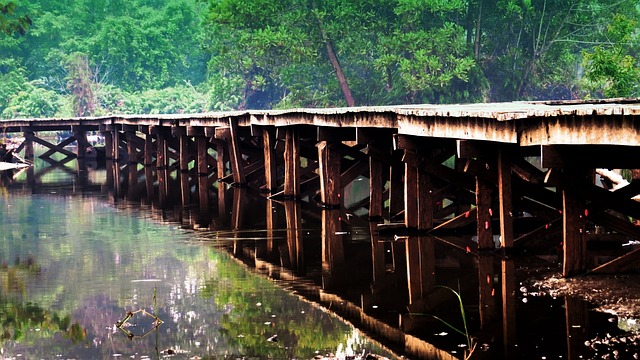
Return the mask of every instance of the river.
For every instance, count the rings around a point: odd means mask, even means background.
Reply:
[[[523,281],[533,268],[551,269],[558,264],[546,256],[516,260],[490,254],[473,256],[453,239],[426,237],[385,237],[356,215],[333,210],[308,209],[304,203],[267,201],[264,197],[237,188],[226,188],[227,204],[203,225],[203,217],[197,206],[181,207],[146,198],[143,191],[124,187],[114,193],[104,169],[75,170],[73,163],[48,169],[40,163],[39,173],[5,174],[0,191],[0,318],[1,328],[0,355],[3,359],[56,359],[159,358],[206,359],[419,358],[456,359],[472,353],[473,358],[569,359],[600,358],[585,343],[594,338],[625,334],[614,316],[590,311],[590,304],[572,298],[537,296]]]

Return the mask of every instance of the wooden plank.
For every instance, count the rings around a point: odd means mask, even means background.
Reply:
[[[453,218],[448,220],[437,226],[432,229],[431,232],[436,232],[440,230],[455,229],[460,227],[464,227],[473,223],[477,221],[477,208],[473,208],[468,211],[458,215]]]
[[[554,237],[562,232],[562,228],[561,223],[562,217],[557,218],[527,233],[520,236],[514,240],[514,246],[523,248],[524,247],[534,247],[542,243],[546,244],[549,248],[553,245],[549,242],[550,238]]]

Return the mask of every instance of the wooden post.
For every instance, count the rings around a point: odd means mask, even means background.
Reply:
[[[401,166],[401,162],[397,161],[397,156],[392,155],[392,162],[390,168],[390,173],[389,177],[390,181],[390,185],[388,190],[389,196],[389,218],[391,219],[402,210],[403,206],[403,188],[402,177],[404,173],[404,169]]]
[[[208,141],[206,137],[202,135],[199,135],[195,137],[197,149],[198,184],[199,202],[201,211],[208,212],[209,206],[209,192],[208,169],[208,161],[207,157],[208,147]]]
[[[114,144],[113,137],[113,130],[109,129],[109,127],[102,131],[101,132],[104,137],[105,151],[105,160],[108,161],[113,160],[113,148]]]
[[[153,157],[154,153],[152,129],[148,127],[145,134],[144,153],[143,162],[144,160],[145,176],[145,184],[146,188],[147,196],[149,200],[153,199],[155,194],[154,189],[153,166]]]
[[[275,144],[275,130],[271,127],[262,127],[264,159],[265,181],[265,192],[270,194],[275,192],[278,188],[277,181],[277,174]]]
[[[35,136],[35,134],[31,129],[27,128],[23,128],[23,132],[25,139],[25,151],[24,155],[25,159],[32,160],[34,159],[34,143],[33,139]]]
[[[498,150],[498,181],[499,201],[500,223],[501,245],[502,249],[509,249],[513,247],[514,238],[513,233],[512,199],[511,178],[511,158],[509,154],[509,148],[503,147]]]
[[[87,147],[88,143],[86,135],[86,131],[82,127],[78,126],[79,127],[73,127],[73,135],[76,140],[77,146],[77,151],[76,155],[78,160],[86,158]]]
[[[574,189],[562,189],[562,214],[563,244],[564,256],[562,270],[562,274],[566,277],[578,274],[585,270],[584,258],[586,250],[586,239],[582,225],[582,209],[584,209]]]
[[[185,134],[181,134],[179,138],[179,158],[180,178],[181,198],[183,206],[189,205],[190,199],[190,192],[191,186],[189,180],[189,164],[191,157],[190,145],[191,141],[189,136]]]
[[[495,249],[495,245],[493,240],[492,219],[491,221],[492,213],[492,186],[485,181],[477,177],[476,178],[476,210],[477,225],[478,247],[479,251],[484,250]]]
[[[417,168],[407,163],[404,164],[405,169],[404,182],[404,221],[406,229],[417,229],[418,225],[418,219],[419,215],[418,210],[419,207],[418,202],[418,173]],[[404,150],[405,154],[410,150]]]
[[[434,209],[433,192],[433,186],[429,175],[418,170],[417,176],[418,188],[418,230],[429,230],[433,228]]]
[[[157,128],[156,141],[156,165],[158,180],[159,199],[160,207],[164,207],[166,203],[168,194],[168,161],[167,154],[168,148],[166,136],[167,136],[167,129],[163,128]]]
[[[231,166],[231,170],[233,175],[234,183],[238,186],[243,186],[246,182],[245,178],[244,169],[242,155],[240,151],[240,137],[238,131],[238,124],[236,118],[230,118],[229,122],[230,124],[230,132],[229,151]]]
[[[226,175],[226,159],[225,148],[222,143],[218,142],[216,145],[216,153],[217,157],[216,161],[217,167],[217,179],[218,177],[217,185],[218,195],[217,193],[218,205],[218,213],[221,218],[226,218],[226,184],[218,180]]]
[[[300,192],[300,164],[299,133],[294,129],[289,127],[286,129],[285,142],[284,159],[285,163],[284,196],[287,199],[298,199]]]
[[[370,168],[369,177],[370,196],[369,213],[369,217],[370,221],[381,221],[383,214],[383,193],[384,189],[383,172],[383,167],[382,162],[371,157],[369,159],[369,170]]]
[[[322,141],[317,144],[319,162],[320,188],[321,200],[322,204],[329,208],[339,208],[341,201],[340,167],[341,157],[339,153],[333,149],[327,141]]]
[[[233,230],[241,230],[243,225],[244,217],[244,201],[246,197],[246,189],[238,187],[234,187],[233,190],[233,205],[231,225]]]
[[[129,175],[128,180],[128,192],[127,196],[129,200],[134,200],[137,195],[138,169],[138,152],[136,146],[136,141],[137,139],[135,131],[131,128],[127,128],[125,134],[127,142],[128,155],[129,159],[128,170]]]

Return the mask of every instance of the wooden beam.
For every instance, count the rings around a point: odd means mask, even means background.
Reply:
[[[567,277],[578,274],[586,270],[586,241],[583,214],[584,209],[586,208],[581,197],[581,193],[580,188],[584,186],[580,171],[573,169],[565,169],[567,178],[572,182],[567,182],[562,190],[563,204],[563,252],[564,256],[563,261],[563,276]]]
[[[591,274],[605,274],[620,273],[627,272],[640,269],[640,249],[636,249],[624,255],[599,266],[589,272]]]
[[[493,195],[493,186],[481,179],[477,178],[476,183],[476,209],[477,225],[478,247],[479,251],[495,249],[495,244],[493,240],[492,217],[493,215],[492,203]]]

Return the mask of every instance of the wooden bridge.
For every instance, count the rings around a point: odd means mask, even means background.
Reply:
[[[92,132],[102,133],[110,183],[117,192],[122,171],[127,170],[130,191],[136,192],[139,175],[144,173],[146,194],[157,195],[163,204],[171,194],[178,194],[183,206],[197,204],[205,214],[213,203],[223,201],[222,183],[259,191],[270,198],[290,202],[303,201],[346,212],[365,207],[369,218],[380,231],[391,229],[398,235],[451,233],[473,228],[478,241],[458,244],[477,254],[500,249],[508,254],[512,249],[562,246],[564,275],[629,270],[634,264],[635,250],[603,265],[596,263],[587,255],[587,241],[614,235],[640,240],[640,230],[633,219],[640,219],[640,204],[632,198],[640,193],[636,169],[640,168],[640,101],[616,99],[590,102],[524,102],[457,105],[423,105],[258,111],[241,111],[171,115],[118,115],[98,117],[58,119],[16,119],[0,121],[2,134],[23,137],[16,150],[33,159],[35,142],[49,149],[40,156],[55,165],[76,159],[82,164],[92,148],[87,137]],[[357,178],[369,180],[369,196],[345,209],[343,190]],[[628,185],[615,187],[610,178],[597,175],[595,169],[630,169],[634,177]],[[55,131],[66,131],[70,136],[54,142],[42,135]],[[54,152],[64,155],[63,160],[52,160]],[[64,148],[76,141],[77,152]]]

